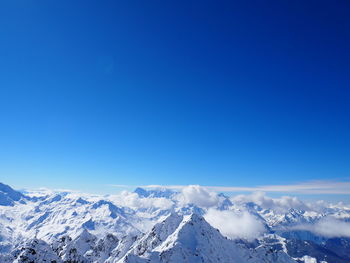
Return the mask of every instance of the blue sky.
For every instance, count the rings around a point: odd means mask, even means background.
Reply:
[[[15,187],[40,187],[69,188],[97,192],[112,192],[117,190],[109,184],[138,185],[178,185],[197,184],[211,186],[232,186],[253,187],[263,185],[285,185],[311,181],[349,181],[350,177],[350,50],[350,5],[348,1],[80,1],[44,1],[5,0],[0,3],[0,180]]]

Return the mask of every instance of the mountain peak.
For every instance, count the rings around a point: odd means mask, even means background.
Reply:
[[[138,194],[139,197],[147,197],[149,196],[149,192],[146,190],[140,187],[137,187],[134,191],[134,193]]]
[[[25,197],[23,194],[17,191],[16,191],[6,184],[0,183],[0,205],[5,206],[13,206],[16,201],[20,201],[21,199]]]
[[[42,240],[35,238],[25,244],[15,253],[14,254],[15,259],[13,261],[14,263],[27,262],[55,262],[59,263],[63,261],[56,254],[52,249],[49,244],[48,244]]]

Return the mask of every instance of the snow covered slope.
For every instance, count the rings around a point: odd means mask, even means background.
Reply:
[[[157,263],[166,262],[254,262],[314,262],[341,263],[350,262],[350,207],[343,204],[328,204],[324,202],[309,204],[292,197],[273,199],[261,194],[231,197],[211,192],[199,186],[190,186],[182,191],[136,189],[135,192],[123,192],[117,195],[102,196],[79,193],[42,190],[21,193],[4,184],[0,184],[0,262],[107,262],[153,262]]]
[[[9,186],[2,183],[0,183],[0,205],[3,206],[14,206],[15,202],[18,201],[22,201],[22,202],[27,198],[22,194],[14,190],[10,187]]]
[[[131,249],[119,262],[146,262],[147,259],[153,262],[231,262],[235,263],[262,262],[296,262],[282,251],[272,251],[266,248],[261,247],[256,249],[249,248],[241,244],[239,244],[222,236],[219,231],[208,224],[203,217],[196,214],[182,217],[171,214],[166,220],[161,223],[156,225],[152,230],[135,243]]]

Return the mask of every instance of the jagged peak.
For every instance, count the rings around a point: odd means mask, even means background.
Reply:
[[[161,232],[168,234],[169,233],[175,231],[175,230],[179,225],[183,219],[184,217],[181,215],[177,213],[173,212],[171,212],[167,217],[160,222],[155,225],[154,226],[151,231],[152,232],[160,233]]]
[[[204,235],[204,233],[212,232],[216,235],[219,234],[221,238],[222,237],[219,231],[215,228],[210,225],[202,216],[195,213],[193,213],[190,215],[184,216],[182,222],[181,222],[175,232],[172,234],[177,236],[177,238],[180,238],[182,234],[186,233],[189,231],[193,233],[200,233],[200,235]]]
[[[74,239],[73,241],[80,240],[87,240],[87,241],[91,240],[95,240],[97,238],[86,229],[84,227],[80,232]]]
[[[191,215],[187,216],[187,217],[189,221],[193,221],[196,222],[205,220],[202,216],[196,213],[192,213]]]
[[[60,258],[58,256],[53,250],[50,246],[49,244],[42,240],[37,238],[32,238],[34,239],[29,240],[24,244],[18,247],[20,248],[14,254],[14,258],[13,262],[15,263],[24,262],[58,262],[56,263],[62,262]]]

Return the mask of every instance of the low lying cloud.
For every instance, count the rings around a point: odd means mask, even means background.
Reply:
[[[263,192],[256,192],[250,195],[238,195],[231,198],[231,200],[235,203],[242,203],[253,202],[258,205],[265,209],[272,209],[278,212],[285,212],[292,208],[294,209],[305,210],[309,210],[309,209],[308,205],[307,205],[297,198],[288,196],[283,196],[279,198],[273,198],[269,197]]]
[[[218,205],[218,204],[220,200],[218,196],[215,192],[212,192],[205,188],[198,185],[190,185],[188,186],[183,188],[181,192],[177,197],[178,201],[182,204],[193,204],[200,207],[205,208],[213,207],[214,206]]]
[[[207,212],[204,217],[210,225],[220,230],[223,235],[228,237],[232,239],[240,238],[250,240],[252,240],[258,237],[265,232],[265,228],[263,223],[254,216],[246,211],[238,213],[230,210],[226,210],[222,211],[211,208]]]
[[[326,217],[313,224],[306,224],[293,227],[292,230],[305,230],[326,237],[330,238],[335,237],[350,237],[350,222],[346,222],[330,217]]]
[[[166,198],[158,198],[154,197],[143,198],[139,197],[137,193],[125,191],[124,191],[117,195],[113,195],[109,197],[113,202],[120,206],[122,206],[134,208],[158,208],[166,210],[166,209],[170,209],[174,204],[175,203],[171,200]]]

